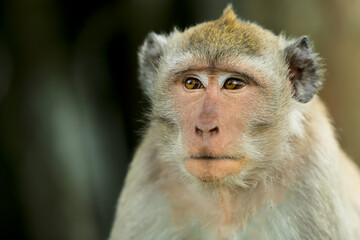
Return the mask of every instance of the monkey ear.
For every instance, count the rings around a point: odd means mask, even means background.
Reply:
[[[320,81],[319,71],[317,65],[316,56],[317,55],[313,53],[310,42],[307,36],[302,36],[294,42],[288,45],[285,49],[286,59],[288,63],[289,67],[289,78],[292,83],[294,91],[294,98],[298,101],[302,103],[306,103],[310,101],[317,92],[319,86],[321,82]]]
[[[140,76],[139,81],[140,79],[140,84],[145,94],[149,97],[151,97],[153,92],[154,82],[155,75],[158,69],[160,60],[164,53],[165,48],[167,43],[167,37],[163,35],[156,34],[153,32],[149,33],[140,49],[138,56],[139,58]]]

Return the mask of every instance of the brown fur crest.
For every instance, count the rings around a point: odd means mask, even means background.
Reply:
[[[234,12],[231,5],[224,10],[222,15],[219,19],[201,24],[188,30],[189,48],[200,48],[203,46],[209,46],[213,48],[226,49],[235,49],[243,52],[255,54],[261,52],[261,37],[263,34],[257,25],[246,22],[239,19]]]

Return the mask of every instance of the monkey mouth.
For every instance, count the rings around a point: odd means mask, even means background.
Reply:
[[[246,157],[238,157],[226,155],[199,154],[201,155],[191,155],[184,159],[184,164],[187,171],[192,175],[202,181],[206,182],[219,181],[231,176],[238,174],[244,167],[247,164],[248,160]]]
[[[208,160],[219,160],[226,159],[235,160],[239,160],[243,159],[243,157],[239,158],[239,157],[224,155],[218,155],[206,154],[203,154],[199,155],[191,155],[186,159],[191,159]]]

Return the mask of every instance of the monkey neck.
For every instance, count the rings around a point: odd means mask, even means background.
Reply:
[[[223,214],[222,222],[226,225],[227,224],[230,222],[231,214],[231,207],[230,209],[231,201],[231,197],[228,189],[222,187],[219,191],[219,201],[221,210]]]
[[[218,233],[219,239],[223,239],[228,233],[228,232],[231,227],[233,219],[233,210],[232,212],[233,207],[233,203],[231,194],[227,188],[223,187],[222,186],[219,190],[219,201],[221,216],[221,228],[219,228]]]

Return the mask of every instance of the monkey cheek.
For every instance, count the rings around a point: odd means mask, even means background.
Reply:
[[[208,182],[219,181],[224,179],[227,177],[235,175],[239,173],[244,167],[248,161],[246,157],[242,159],[186,159],[184,163],[187,171],[192,175],[202,181]]]

